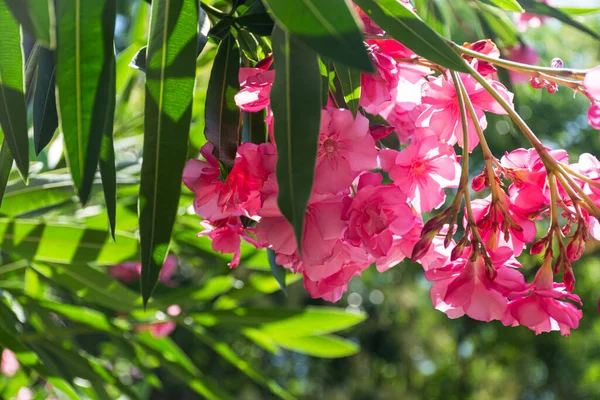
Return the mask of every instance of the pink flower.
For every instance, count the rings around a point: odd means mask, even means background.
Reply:
[[[198,236],[208,236],[212,241],[212,249],[222,254],[233,254],[233,260],[228,264],[232,269],[238,266],[240,261],[241,253],[240,247],[242,238],[248,242],[260,248],[260,244],[248,234],[252,231],[243,227],[239,217],[231,217],[225,219],[214,221],[202,221],[201,223],[205,230],[199,233]]]
[[[196,213],[203,218],[211,220],[218,220],[233,216],[245,215],[249,217],[255,216],[262,203],[261,190],[275,169],[276,157],[275,146],[269,142],[258,145],[251,143],[245,143],[239,146],[233,168],[224,181],[219,180],[220,174],[220,168],[218,162],[212,155],[213,144],[208,143],[200,150],[206,161],[198,160],[188,160],[183,175],[183,180],[187,187],[195,193],[194,206]]]
[[[452,78],[449,74],[445,76],[440,76],[431,80],[423,85],[423,103],[428,106],[418,118],[416,122],[417,126],[430,128],[438,137],[442,141],[452,145],[458,142],[462,147],[463,143],[462,120],[457,95]],[[500,114],[506,114],[505,110],[492,97],[472,76],[464,74],[459,74],[475,110],[475,114],[482,129],[487,128],[487,122],[484,111]],[[468,119],[468,135],[469,143],[468,148],[469,152],[473,150],[479,142],[477,131],[469,114]],[[513,94],[508,91],[502,84],[496,81],[490,81],[491,85],[512,105]]]
[[[482,256],[478,256],[472,261],[469,248],[465,253],[464,258],[460,258],[444,267],[430,270],[426,274],[427,279],[435,281],[430,292],[431,298],[435,308],[445,313],[451,318],[458,318],[465,314],[474,319],[482,321],[501,320],[506,313],[508,302],[508,297],[514,292],[518,293],[523,290],[524,284],[523,276],[510,266],[519,266],[516,261],[508,263],[506,258],[500,259],[494,266],[496,277],[493,281],[487,276],[485,263]]]
[[[565,336],[570,335],[570,329],[577,328],[583,313],[574,305],[563,300],[568,299],[582,304],[579,297],[568,293],[563,284],[554,283],[551,263],[551,258],[547,258],[549,262],[545,262],[539,270],[532,285],[533,292],[527,296],[519,298],[511,302],[509,306],[509,315],[506,315],[503,321],[504,325],[523,325],[536,332],[536,334],[558,330]]]
[[[328,108],[322,111],[321,125],[315,173],[314,191],[321,194],[330,193],[335,194],[341,191],[346,191],[357,176],[366,170],[372,169],[377,166],[377,150],[374,139],[370,134],[368,120],[359,113],[355,119],[350,111],[331,108]]]
[[[244,111],[249,112],[258,112],[268,107],[270,103],[270,93],[274,80],[275,70],[266,70],[259,68],[240,68],[239,75],[240,84],[242,88],[239,93],[235,95],[235,101],[237,106]]]
[[[2,352],[0,371],[4,376],[11,377],[15,375],[20,368],[20,364],[16,357],[15,353],[8,349],[4,349]]]
[[[124,283],[128,284],[133,282],[138,279],[140,274],[141,264],[138,262],[127,262],[112,266],[109,272],[112,277]]]
[[[590,126],[591,126],[596,129],[600,130],[600,102],[598,102],[591,105],[588,111],[588,119]]]
[[[170,335],[174,331],[176,327],[176,323],[173,321],[163,321],[165,322],[160,322],[144,324],[141,324],[136,327],[136,332],[150,332],[151,335],[156,338],[166,337]]]
[[[461,173],[460,165],[456,161],[456,156],[451,146],[439,142],[436,136],[431,136],[414,141],[399,153],[389,150],[382,153],[382,167],[389,172],[389,176],[394,182],[412,201],[417,212],[427,212],[438,207],[444,203],[445,199],[444,188],[458,187]],[[384,165],[383,157],[393,157],[391,167]]]
[[[177,258],[174,254],[169,254],[166,258],[161,269],[159,277],[159,281],[164,284],[170,284],[171,280],[177,269]],[[140,266],[140,272],[141,270],[141,264]]]
[[[371,182],[363,186],[359,183],[358,194],[347,202],[344,216],[348,223],[348,228],[346,232],[346,240],[355,246],[363,245],[367,252],[375,257],[386,257],[392,246],[395,236],[400,236],[410,231],[417,221],[406,201],[406,195],[397,187],[393,185],[382,185],[377,182]],[[361,178],[361,183],[371,178],[374,174],[367,174]]]
[[[377,44],[369,46],[369,52],[376,70],[376,72],[372,74],[363,73],[361,77],[361,95],[359,103],[367,112],[376,115],[391,104],[396,95],[396,89],[398,85],[399,75],[396,61],[389,55],[382,52]]]
[[[352,278],[359,275],[364,270],[370,266],[371,260],[365,251],[341,241],[336,244],[332,257],[323,266],[314,266],[310,267],[306,266],[304,273],[304,285],[308,293],[314,298],[322,298],[327,301],[334,302],[338,301],[347,289],[347,285]]]
[[[596,100],[600,101],[600,65],[587,72],[584,79],[584,86],[587,93],[589,95]]]
[[[540,15],[528,13],[515,13],[515,20],[517,27],[520,32],[525,32],[529,27],[534,28],[539,28],[543,23],[546,19],[546,17]],[[550,5],[550,0],[537,0],[538,2]]]
[[[534,47],[518,44],[507,51],[508,55],[507,58],[512,61],[525,64],[534,65],[539,63],[540,59]],[[512,82],[521,84],[529,82],[529,75],[524,74],[513,70],[509,70],[509,74]]]

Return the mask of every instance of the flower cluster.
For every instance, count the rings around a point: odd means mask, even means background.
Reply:
[[[590,235],[600,239],[600,161],[586,153],[577,163],[570,165],[566,151],[546,149],[533,134],[532,149],[518,149],[496,159],[485,142],[486,113],[514,115],[512,94],[498,81],[495,60],[501,56],[497,46],[489,40],[464,45],[464,57],[473,74],[451,72],[420,57],[396,41],[390,39],[364,13],[359,13],[370,39],[366,42],[376,73],[361,75],[360,112],[355,116],[350,110],[334,107],[332,100],[322,110],[313,188],[305,216],[302,238],[296,238],[293,229],[277,206],[278,185],[275,171],[278,157],[269,97],[275,74],[269,57],[254,68],[242,68],[239,75],[241,90],[234,100],[243,112],[266,111],[270,137],[269,143],[241,143],[231,170],[225,170],[213,154],[213,143],[207,143],[201,150],[202,158],[187,161],[182,181],[195,194],[194,211],[203,218],[201,235],[211,239],[214,251],[233,255],[230,267],[239,265],[241,240],[275,252],[276,262],[294,273],[303,274],[305,288],[312,297],[336,302],[347,289],[349,281],[373,264],[381,273],[408,258],[421,264],[431,285],[431,298],[435,308],[454,318],[464,315],[483,321],[498,320],[508,326],[524,325],[537,333],[558,330],[565,335],[578,326],[581,315],[579,297],[572,293],[575,281],[571,263],[579,258]],[[589,72],[578,88],[593,100],[589,121],[600,125],[600,67]],[[531,283],[527,282],[517,259],[528,247],[531,254],[540,254],[542,264]],[[487,164],[481,174],[474,177],[469,188],[468,155],[480,146]],[[516,47],[507,53],[514,61],[538,61],[532,48]],[[448,208],[438,211],[446,202],[447,189],[456,189],[454,198]],[[538,231],[536,222],[548,218],[551,226],[546,233]],[[396,135],[401,147],[385,146],[388,135]],[[382,117],[389,125],[370,124],[369,115]],[[514,63],[515,81],[524,81],[519,63]],[[543,87],[553,91],[557,83],[550,76]],[[462,208],[465,216],[461,225],[457,219]],[[472,193],[490,192],[472,199]],[[554,282],[555,275],[562,276],[562,283]],[[424,217],[434,210],[434,216],[424,221]],[[553,60],[553,68],[563,67]],[[454,151],[461,148],[461,158]]]

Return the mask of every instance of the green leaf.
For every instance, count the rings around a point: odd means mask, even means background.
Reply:
[[[248,112],[243,113],[244,128],[247,128],[248,131],[247,136],[248,141],[257,144],[265,143],[268,139],[267,126],[265,122],[265,110],[260,111],[252,113]]]
[[[600,12],[600,7],[585,8],[575,7],[558,7],[557,9],[564,13],[574,16],[579,16],[593,14],[599,12]]]
[[[151,333],[145,332],[140,334],[136,335],[136,340],[143,346],[144,350],[160,358],[161,360],[161,366],[168,370],[177,378],[184,382],[197,393],[209,400],[226,400],[233,399],[230,395],[222,391],[217,382],[213,381],[199,370],[177,344],[167,337],[156,338],[149,334]]]
[[[478,0],[478,1],[509,11],[513,11],[521,13],[525,12],[517,0]]]
[[[114,54],[114,46],[113,42],[116,7],[115,0],[100,0],[89,2],[82,0],[60,0],[58,4],[57,14],[58,40],[56,55],[56,81],[61,124],[65,141],[67,160],[81,203],[86,204],[89,198],[93,181],[98,165],[101,144],[111,96],[114,92],[110,83],[111,70]]]
[[[344,99],[348,107],[352,112],[355,118],[359,109],[359,103],[361,92],[361,72],[355,69],[354,69],[340,65],[333,65],[336,77],[339,80]]]
[[[236,29],[234,32],[237,44],[246,59],[254,62],[258,62],[264,59],[267,55],[261,45],[257,39],[253,34],[249,32],[244,30]]]
[[[177,211],[181,187],[181,179],[186,158],[188,137],[190,126],[196,66],[195,62],[198,43],[197,27],[198,21],[198,4],[196,0],[154,0],[152,6],[151,26],[148,43],[144,127],[145,125],[139,204],[140,235],[142,259],[141,290],[145,305],[152,294],[168,251],[171,234]]]
[[[445,39],[425,23],[414,13],[395,0],[356,0],[355,3],[378,25],[394,38],[419,55],[424,57],[433,62],[460,72],[468,72],[463,59],[447,44]]]
[[[56,70],[53,51],[44,48],[40,48],[38,71],[36,81],[33,105],[34,147],[37,156],[46,147],[51,140],[58,126],[58,118],[56,105],[55,86],[55,76]]]
[[[106,273],[100,271],[94,268],[82,265],[64,266],[49,264],[34,263],[32,266],[38,273],[59,285],[71,291],[84,301],[88,303],[102,306],[116,311],[129,312],[139,307],[139,297],[136,292],[129,289]],[[68,312],[68,309],[64,308],[61,312]],[[96,318],[95,323],[100,323]]]
[[[308,307],[304,309],[248,309],[242,307],[230,310],[215,310],[192,314],[194,321],[206,326],[216,326],[260,327],[260,331],[274,338],[284,336],[296,337],[322,335],[339,331],[353,326],[365,320],[366,314],[354,314],[348,313],[341,309],[330,307]]]
[[[243,28],[250,32],[260,36],[269,36],[273,29],[274,23],[271,17],[266,13],[253,13],[249,14],[246,14],[236,19],[236,23]]]
[[[286,281],[285,277],[286,271],[282,266],[277,264],[276,260],[276,256],[275,252],[271,249],[267,249],[269,264],[274,277],[279,285],[282,291],[287,295],[286,288]]]
[[[342,338],[335,336],[326,335],[326,336],[289,337],[278,337],[275,341],[278,345],[289,350],[305,354],[316,357],[325,358],[338,358],[350,356],[359,352],[359,347],[357,344]]]
[[[5,140],[16,162],[18,168],[24,180],[27,179],[29,168],[29,143],[27,133],[27,115],[24,88],[24,68],[21,41],[21,29],[11,14],[7,6],[6,0],[0,0],[0,55],[0,126],[4,133]]]
[[[198,339],[220,356],[247,376],[258,384],[266,387],[275,395],[282,399],[291,400],[296,398],[292,394],[287,391],[274,380],[266,376],[259,370],[250,364],[244,359],[234,352],[228,343],[213,336],[202,327],[197,326],[189,328],[195,335]]]
[[[153,300],[159,302],[162,304],[182,304],[187,301],[192,301],[200,303],[208,301],[230,290],[233,286],[235,279],[230,275],[223,276],[217,276],[210,279],[202,286],[200,288],[196,287],[180,288],[179,289],[170,291],[163,295],[156,295]]]
[[[2,144],[0,148],[0,206],[2,206],[6,188],[8,181],[13,162],[13,158],[9,148],[5,140],[3,138]],[[4,210],[0,208],[0,212],[3,212]]]
[[[513,22],[504,12],[495,8],[487,6],[483,6],[480,11],[476,13],[485,34],[497,43],[501,43],[505,47],[511,47],[517,44],[519,40],[519,35]]]
[[[105,117],[104,121],[103,134],[100,151],[99,166],[108,218],[111,235],[115,239],[116,223],[116,205],[117,201],[116,190],[116,175],[115,154],[113,138],[114,121],[116,101],[116,63],[114,53],[109,62],[109,72],[108,77],[103,76],[104,79],[102,83],[107,85],[109,89],[107,94],[108,98],[100,100],[107,103]]]
[[[219,45],[211,72],[205,104],[205,136],[214,146],[214,155],[226,165],[232,167],[239,142],[240,126],[240,110],[236,105],[234,97],[239,92],[239,84],[238,75],[240,64],[240,57],[236,42],[232,35],[228,35]]]
[[[55,1],[51,0],[5,0],[15,17],[27,32],[34,36],[38,42],[47,48],[52,49],[56,48],[55,5]]]
[[[555,18],[560,21],[577,29],[591,36],[596,39],[600,40],[600,34],[575,20],[567,14],[556,8],[550,6],[544,3],[538,2],[535,0],[519,0],[526,12]]]
[[[292,226],[300,249],[303,235],[304,216],[312,189],[320,125],[322,84],[317,53],[308,48],[290,33],[276,27],[272,35],[275,68],[277,72],[271,93],[271,101],[274,117],[274,134],[278,150],[276,173],[279,186],[278,205],[282,213]]]
[[[121,233],[117,234],[116,243],[109,239],[105,231],[88,229],[75,226],[46,224],[33,221],[0,219],[0,247],[3,251],[18,254],[25,259],[65,264],[69,265],[74,264],[95,263],[105,265],[112,265],[133,258],[137,253],[138,245],[135,238]]]
[[[3,205],[0,209],[0,214],[12,217],[48,209],[48,208],[56,206],[71,200],[73,197],[71,182],[45,183],[37,182],[32,179],[29,185],[18,183],[10,185],[5,193]]]
[[[373,71],[373,67],[364,45],[361,31],[358,25],[355,13],[349,8],[350,3],[344,0],[329,0],[325,1],[307,0],[298,1],[280,0],[264,0],[277,23],[289,33],[293,35],[299,40],[312,49],[322,55],[363,71]]]

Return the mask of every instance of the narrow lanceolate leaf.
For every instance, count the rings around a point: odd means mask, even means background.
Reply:
[[[264,0],[276,21],[287,31],[294,34],[299,40],[320,54],[350,66],[366,71],[372,71],[373,67],[364,45],[361,32],[355,13],[349,8],[350,2],[343,0],[304,0],[300,1],[280,0]]]
[[[286,282],[285,277],[286,271],[281,265],[277,264],[276,260],[276,256],[275,252],[271,249],[267,249],[269,264],[274,277],[279,285],[282,291],[287,295],[286,288]]]
[[[55,14],[55,0],[6,0],[9,7],[18,22],[22,25],[23,29],[35,37],[39,43],[48,48],[53,49],[56,47]]]
[[[524,10],[521,6],[517,0],[479,0],[480,2],[488,4],[505,10],[519,12],[521,13],[525,11]]]
[[[36,81],[33,108],[34,144],[36,154],[39,154],[51,140],[58,126],[58,117],[56,107],[55,84],[55,77],[56,71],[53,51],[41,47],[39,57],[38,71]]]
[[[340,83],[343,96],[348,107],[352,112],[355,118],[358,112],[360,96],[361,94],[361,71],[341,65],[334,65],[334,70],[336,77]]]
[[[239,84],[238,75],[240,64],[240,54],[233,35],[229,35],[220,43],[211,72],[205,104],[205,136],[215,147],[215,156],[226,165],[232,166],[239,141],[240,127],[240,110],[236,105],[234,97],[239,92]]]
[[[290,33],[276,26],[272,35],[275,68],[277,72],[271,94],[271,103],[274,115],[274,133],[278,151],[278,157],[276,173],[279,186],[278,203],[280,210],[293,227],[300,249],[303,229],[304,216],[312,188],[320,125],[322,84],[317,54],[307,47]]]
[[[463,59],[446,43],[445,39],[423,21],[414,13],[395,0],[356,0],[355,3],[378,25],[394,38],[419,55],[442,66],[458,71],[467,72]]]
[[[60,0],[57,7],[58,45],[56,55],[56,82],[58,93],[59,113],[66,147],[67,159],[73,180],[81,202],[85,204],[89,198],[93,181],[97,168],[107,111],[111,90],[107,83],[110,72],[110,61],[113,56],[114,21],[116,16],[116,7],[115,0],[100,0],[89,2],[82,0]]]
[[[13,162],[13,158],[9,148],[5,140],[4,139],[0,148],[0,206],[1,206],[3,198],[7,184]]]
[[[10,150],[24,179],[27,178],[29,167],[29,157],[27,129],[27,117],[24,88],[24,75],[23,52],[21,45],[21,31],[19,25],[14,19],[7,6],[6,0],[0,0],[0,105],[0,126],[3,130],[5,139]]]
[[[103,81],[109,88],[104,126],[100,153],[99,166],[102,182],[110,229],[113,239],[115,239],[116,221],[116,173],[115,154],[113,136],[114,119],[116,102],[116,63],[114,53],[113,56],[109,61],[110,65],[108,69],[109,73],[106,81]]]
[[[556,8],[550,6],[544,3],[538,2],[535,0],[519,0],[526,12],[542,15],[555,18],[562,22],[575,28],[599,40],[600,40],[600,34],[577,21],[567,14]]]
[[[16,220],[0,219],[0,247],[5,252],[14,253],[29,260],[50,262],[70,265],[74,264],[95,263],[106,265],[112,265],[132,258],[137,254],[138,246],[135,238],[127,235],[119,235],[116,244],[109,239],[105,231],[84,228],[76,226],[53,224],[47,224],[21,219]]]
[[[190,126],[196,65],[198,9],[196,0],[153,0],[152,5],[152,13],[147,56],[145,119],[144,143],[139,202],[140,235],[142,259],[141,290],[145,305],[148,301],[156,284],[162,265],[167,254],[171,234],[177,211],[181,185],[181,179],[186,158],[188,137]]]

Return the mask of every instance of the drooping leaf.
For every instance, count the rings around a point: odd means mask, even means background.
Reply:
[[[13,163],[13,158],[9,148],[5,140],[3,138],[2,143],[0,150],[0,213],[3,211],[1,207],[2,205],[4,196],[10,173]]]
[[[287,294],[286,289],[286,282],[285,278],[286,270],[282,266],[277,264],[276,260],[276,256],[275,252],[271,249],[267,249],[269,264],[274,277],[278,283],[282,291]]]
[[[485,34],[496,42],[501,44],[505,47],[511,47],[517,44],[519,40],[519,34],[514,24],[506,14],[499,9],[487,6],[484,6],[476,13]]]
[[[152,6],[152,13],[147,55],[147,61],[144,141],[139,202],[140,236],[142,259],[141,288],[144,304],[148,301],[157,282],[161,268],[168,251],[170,238],[177,211],[181,186],[181,179],[186,158],[188,135],[190,127],[196,65],[195,64],[197,45],[198,3],[194,0],[154,0]]]
[[[322,55],[358,69],[366,71],[373,71],[373,66],[363,43],[362,33],[359,27],[355,13],[350,8],[350,3],[344,0],[330,0],[326,1],[308,0],[299,1],[279,0],[265,0],[275,20],[288,32],[292,34],[306,45]]]
[[[560,10],[544,3],[538,2],[535,0],[519,0],[526,12],[545,16],[552,17],[585,33],[596,39],[600,40],[600,34],[572,18],[567,14]]]
[[[39,63],[34,95],[33,110],[34,144],[36,155],[38,155],[50,142],[58,126],[58,116],[56,107],[55,84],[55,78],[56,70],[54,56],[54,52],[44,48],[40,48]]]
[[[433,62],[460,72],[467,72],[464,61],[446,42],[444,38],[426,24],[414,13],[395,0],[356,0],[355,3],[378,25],[394,38],[419,55],[424,57]]]
[[[352,112],[355,118],[359,109],[359,103],[361,92],[361,72],[357,70],[341,65],[334,65],[334,69],[336,77],[340,83],[343,96],[348,107]]]
[[[25,84],[26,104],[28,105],[33,94],[35,85],[34,84],[35,78],[37,74],[40,55],[41,46],[36,42],[33,46],[28,56],[26,56],[25,71],[24,80]],[[22,39],[25,41],[25,38]]]
[[[348,313],[341,309],[326,307],[308,307],[304,309],[248,309],[239,307],[231,310],[215,310],[198,313],[192,315],[193,320],[208,327],[217,325],[224,326],[259,327],[262,332],[272,337],[286,336],[295,337],[323,335],[336,332],[353,326],[361,322],[367,317],[363,314],[354,314]]]
[[[521,6],[517,0],[477,0],[479,1],[505,10],[518,12],[520,13],[524,12],[524,10]]]
[[[82,265],[65,265],[34,263],[33,267],[39,274],[51,280],[57,285],[65,288],[74,293],[82,300],[88,303],[102,306],[116,311],[129,312],[139,307],[139,297],[135,292],[124,286],[106,273],[100,271],[88,266]],[[68,312],[65,308],[64,312]]]
[[[29,34],[33,35],[44,47],[51,49],[56,48],[56,39],[55,0],[6,0],[10,9],[17,20]]]
[[[3,251],[15,253],[24,258],[41,261],[65,264],[80,264],[93,262],[98,264],[111,265],[133,258],[137,254],[138,244],[134,237],[123,234],[118,234],[116,243],[109,239],[105,231],[88,229],[81,227],[65,225],[40,223],[33,221],[0,219],[0,247]]]
[[[94,177],[97,169],[105,123],[113,92],[109,84],[114,50],[113,39],[116,10],[115,0],[100,0],[92,2],[86,2],[82,0],[62,0],[58,2],[57,15],[58,41],[56,56],[56,81],[61,124],[63,130],[67,159],[75,187],[82,204],[86,204],[89,198]]]
[[[267,57],[267,55],[255,35],[245,30],[241,29],[234,30],[236,41],[240,50],[241,50],[244,57],[250,61],[257,62]]]
[[[316,357],[325,358],[335,358],[346,357],[358,353],[359,347],[357,344],[345,339],[336,336],[328,335],[323,336],[289,337],[284,336],[276,337],[275,341],[278,345],[286,349]]]
[[[113,136],[114,121],[116,101],[116,63],[114,53],[110,59],[108,68],[109,72],[108,77],[103,75],[103,80],[102,84],[107,85],[109,89],[107,94],[109,98],[100,100],[106,102],[105,117],[103,124],[103,134],[100,151],[99,166],[108,218],[111,235],[115,238],[116,222],[116,205],[117,201],[116,192],[116,175],[115,154]]]
[[[271,103],[274,115],[274,134],[278,150],[278,156],[276,173],[279,186],[278,205],[282,213],[292,226],[300,249],[303,230],[304,216],[312,189],[320,125],[322,84],[317,54],[285,30],[276,27],[272,35],[275,67],[277,72],[271,94]]]
[[[14,19],[7,6],[6,0],[0,0],[0,112],[0,126],[3,131],[5,140],[16,162],[18,168],[24,180],[27,179],[29,168],[29,143],[27,133],[27,116],[24,87],[24,68],[21,41],[21,31],[19,25]]]
[[[226,165],[232,167],[239,142],[240,126],[240,110],[236,105],[234,97],[239,92],[239,84],[238,75],[240,64],[240,58],[239,51],[233,36],[229,34],[219,45],[212,69],[205,104],[205,136],[215,147],[215,156]]]

